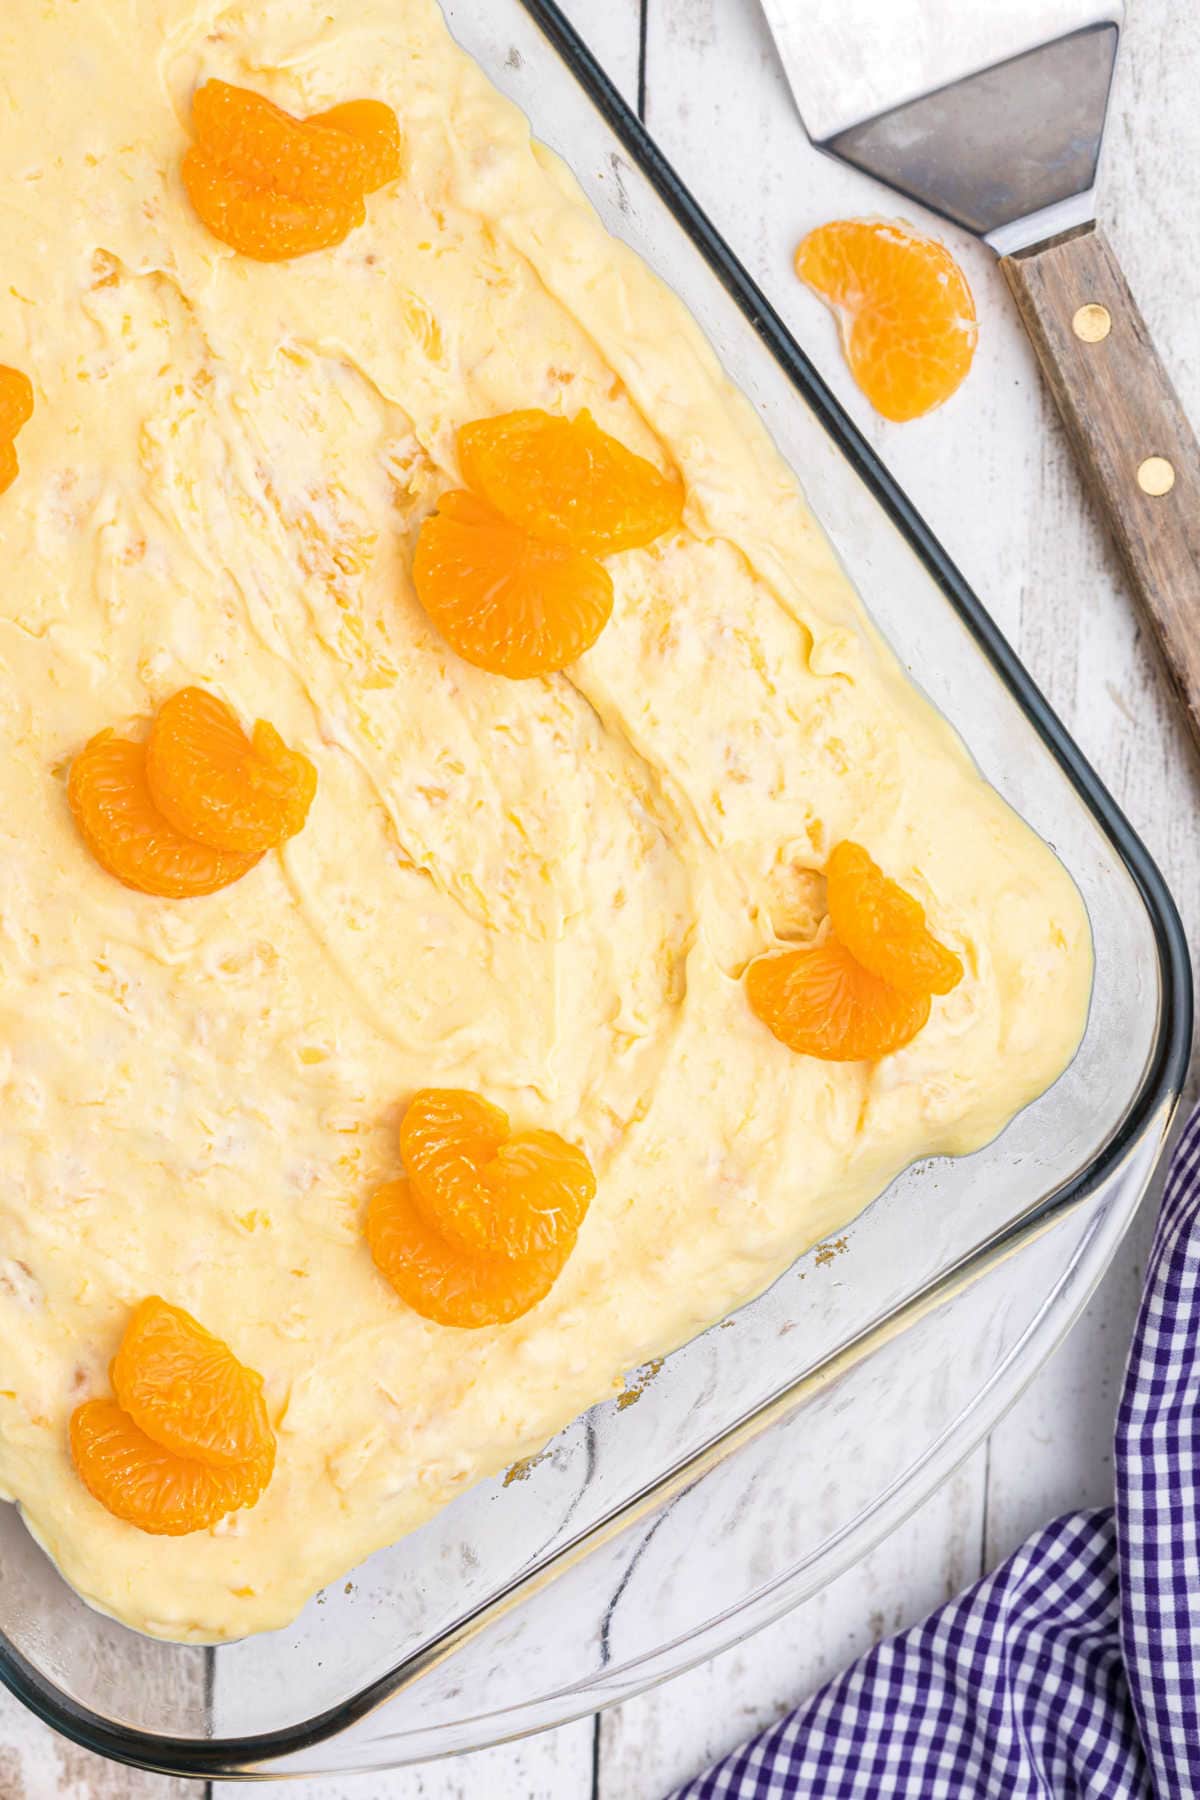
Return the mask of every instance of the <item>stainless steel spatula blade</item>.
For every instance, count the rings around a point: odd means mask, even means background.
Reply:
[[[1005,253],[1093,217],[1092,195],[1122,16],[1122,5],[1095,0],[762,0],[803,120],[814,144],[974,232]]]

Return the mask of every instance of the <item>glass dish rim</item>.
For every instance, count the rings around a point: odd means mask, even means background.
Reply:
[[[1088,1165],[839,1348],[562,1548],[545,1564],[521,1576],[434,1640],[347,1699],[298,1725],[243,1737],[193,1739],[114,1725],[53,1687],[0,1632],[0,1682],[48,1726],[95,1754],[154,1772],[204,1779],[288,1779],[288,1772],[260,1765],[328,1741],[414,1681],[511,1607],[645,1515],[797,1407],[837,1370],[857,1364],[898,1327],[983,1277],[1019,1247],[1068,1215],[1114,1175],[1158,1119],[1163,1137],[1183,1087],[1192,1037],[1192,981],[1186,939],[1174,901],[1151,855],[941,543],[804,353],[779,315],[706,214],[554,0],[518,0],[711,268],[822,427],[932,578],[1108,840],[1135,885],[1152,928],[1162,984],[1162,1004],[1154,1046],[1137,1093],[1117,1128]],[[967,1428],[978,1410],[978,1395],[895,1484],[899,1518],[926,1495],[915,1479],[941,1452],[952,1468],[994,1420],[987,1418],[973,1437]],[[489,1741],[500,1742],[579,1717],[684,1670],[711,1649],[605,1698],[581,1702],[557,1718],[499,1733]],[[1021,1346],[1035,1341],[1059,1284],[1022,1335]],[[989,1388],[1016,1365],[1015,1351],[996,1370]],[[750,1594],[726,1613],[733,1617],[752,1602]],[[484,1718],[514,1715],[512,1706]],[[1027,1379],[1042,1357],[1021,1370]]]

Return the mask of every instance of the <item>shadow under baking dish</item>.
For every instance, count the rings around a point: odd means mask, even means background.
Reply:
[[[163,1772],[251,1777],[381,1768],[499,1742],[595,1710],[709,1656],[815,1591],[894,1526],[986,1432],[1078,1314],[1138,1207],[1178,1096],[1191,1036],[1191,983],[1180,921],[1153,863],[958,572],[550,0],[447,0],[454,35],[572,167],[608,228],[631,244],[681,295],[794,469],[874,618],[965,741],[987,778],[1054,848],[1084,895],[1094,936],[1097,972],[1087,1032],[1071,1069],[981,1152],[910,1167],[836,1243],[800,1260],[769,1292],[669,1357],[632,1403],[599,1405],[511,1478],[483,1484],[312,1602],[292,1627],[211,1651],[151,1642],[92,1612],[57,1575],[11,1508],[0,1508],[0,1678],[47,1722],[92,1750]]]

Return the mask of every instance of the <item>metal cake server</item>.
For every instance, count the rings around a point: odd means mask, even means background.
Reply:
[[[1124,11],[1117,0],[761,0],[809,137],[820,148],[977,234],[1000,255],[1000,262],[1082,465],[1103,507],[1132,584],[1149,617],[1200,745],[1200,450],[1093,209],[1095,177]]]

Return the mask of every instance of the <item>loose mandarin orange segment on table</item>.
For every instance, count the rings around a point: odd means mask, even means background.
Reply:
[[[186,687],[164,703],[155,718],[146,751],[146,774],[153,803],[173,827],[199,843],[223,852],[260,853],[282,843],[302,829],[317,788],[317,772],[305,755],[289,750],[271,724],[259,720],[250,739],[224,701],[200,688]]]
[[[9,488],[19,472],[19,463],[14,441],[18,433],[32,416],[34,400],[32,385],[28,377],[21,371],[6,365],[0,365],[0,494]]]
[[[466,484],[508,519],[539,538],[599,557],[646,545],[681,524],[684,490],[678,477],[663,475],[653,464],[601,429],[586,409],[570,420],[539,410],[526,409],[464,425],[458,435],[459,456]]]
[[[583,1151],[548,1129],[511,1133],[508,1115],[475,1093],[456,1089],[420,1090],[407,1109],[400,1131],[400,1150],[420,1208],[431,1228],[457,1249],[474,1254],[490,1252],[512,1257],[553,1250],[565,1240],[573,1241],[595,1193],[595,1176]]]
[[[827,904],[833,932],[864,968],[893,986],[917,994],[947,995],[963,977],[962,960],[928,931],[923,906],[895,882],[885,876],[863,847],[849,840],[835,846],[827,867]]]
[[[751,964],[746,975],[747,996],[752,1010],[781,1042],[794,1052],[827,1061],[878,1060],[909,1043],[929,1020],[930,997],[903,993],[866,970],[836,938],[830,937],[824,943],[765,957]]]
[[[400,173],[400,130],[393,111],[379,102],[353,101],[309,119],[298,119],[255,92],[214,79],[196,90],[192,110],[193,143],[184,154],[182,171],[185,188],[199,217],[214,235],[244,255],[262,261],[286,260],[339,243],[365,219],[365,195]]]
[[[261,1376],[241,1363],[227,1344],[206,1330],[189,1313],[156,1295],[144,1299],[133,1313],[111,1367],[111,1379],[118,1403],[140,1429],[167,1451],[216,1467],[227,1467],[274,1458],[274,1436],[268,1420]]]
[[[943,244],[921,236],[904,223],[872,219],[834,221],[809,233],[796,251],[796,272],[831,308],[837,319],[845,355],[854,378],[875,409],[888,419],[902,421],[918,417],[944,402],[956,391],[970,368],[978,337],[974,300],[965,275]]]
[[[366,1224],[367,1241],[375,1264],[399,1297],[416,1313],[440,1325],[468,1329],[507,1324],[529,1311],[549,1293],[573,1249],[574,1236],[562,1240],[552,1249],[520,1257],[469,1254],[452,1245],[428,1223],[418,1206],[410,1181],[399,1179],[379,1188],[370,1201]]]
[[[595,558],[541,539],[508,520],[487,501],[462,489],[443,495],[434,514],[421,527],[414,556],[413,581],[422,606],[445,639],[464,660],[493,673],[520,679],[557,672],[575,660],[595,642],[611,614],[614,587],[607,571]]]
[[[99,864],[124,885],[147,894],[178,899],[208,895],[242,878],[260,859],[260,854],[219,851],[194,841],[172,827],[154,804],[146,777],[146,747],[103,730],[73,759],[68,780],[68,803],[85,843]]]
[[[75,1409],[69,1424],[70,1449],[76,1471],[92,1496],[117,1518],[150,1534],[178,1536],[213,1526],[232,1511],[255,1504],[271,1478],[272,1464],[264,1458],[234,1466],[219,1467],[177,1455],[154,1442],[114,1400],[94,1399]]]

